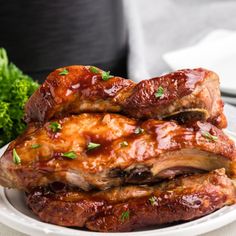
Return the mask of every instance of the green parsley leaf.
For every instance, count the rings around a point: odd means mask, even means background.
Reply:
[[[60,125],[58,122],[51,122],[49,126],[50,129],[55,133],[62,129],[61,123]]]
[[[24,111],[24,106],[28,99],[32,94],[40,85],[36,82],[35,82],[12,63],[9,60],[5,49],[0,47],[0,147],[1,147],[17,137],[19,135],[25,130],[26,126],[25,122],[23,121]]]
[[[73,151],[71,151],[63,153],[63,157],[66,157],[72,159],[76,159],[77,158],[77,154]]]
[[[128,220],[130,216],[130,211],[128,210],[123,212],[122,213],[120,217],[120,219],[123,223],[125,220]]]
[[[87,146],[87,149],[90,150],[94,149],[100,146],[101,146],[101,144],[90,142],[89,142]]]
[[[164,93],[164,88],[160,86],[159,86],[155,94],[155,97],[158,98],[162,97]]]
[[[102,74],[102,79],[105,81],[109,80],[111,78],[115,76],[110,75],[110,71],[106,72],[107,71],[103,71]]]
[[[59,75],[66,75],[70,72],[65,68],[60,72],[59,71]]]
[[[155,196],[151,197],[149,199],[150,204],[153,206],[157,204],[156,200],[157,200]]]
[[[201,134],[203,135],[202,136],[206,138],[211,141],[217,141],[218,137],[210,134],[209,132],[205,132]]]
[[[39,144],[34,144],[32,145],[31,146],[32,149],[36,149],[42,146]]]
[[[124,147],[128,146],[128,142],[126,141],[124,141],[120,143],[121,148],[122,147]]]
[[[60,72],[59,71],[59,75],[67,75],[69,72],[66,68],[64,69]]]
[[[145,130],[139,127],[135,129],[134,132],[136,134],[142,134],[144,131]]]
[[[21,160],[19,156],[16,151],[16,149],[13,149],[13,162],[17,165],[19,165],[21,162]]]
[[[90,66],[89,70],[93,73],[98,74],[99,72],[99,71],[96,67],[92,66]]]

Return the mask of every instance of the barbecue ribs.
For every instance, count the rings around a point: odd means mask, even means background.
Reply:
[[[220,128],[226,127],[227,123],[223,113],[223,103],[220,96],[219,83],[219,78],[215,73],[204,69],[181,70],[159,77],[142,81],[137,84],[129,80],[118,77],[114,77],[107,79],[108,74],[105,78],[104,72],[96,68],[88,66],[69,66],[67,67],[58,69],[50,73],[43,85],[33,94],[25,106],[26,120],[28,122],[37,121],[44,122],[56,117],[61,117],[70,114],[76,114],[86,112],[111,112],[122,113],[135,118],[176,119],[184,123],[187,120],[207,120]],[[65,69],[67,73],[62,73]]]
[[[236,172],[235,167],[235,149],[234,142],[227,137],[221,130],[210,124],[198,121],[189,125],[181,126],[172,121],[160,121],[152,119],[144,121],[139,121],[116,114],[97,114],[85,113],[80,115],[68,117],[47,122],[42,127],[32,123],[26,132],[10,144],[7,150],[0,160],[0,183],[5,186],[28,190],[34,187],[57,181],[77,186],[86,191],[94,188],[103,190],[113,186],[117,186],[127,183],[148,183],[167,178],[172,178],[180,174],[214,170],[223,167],[230,176],[234,176]],[[21,159],[20,165],[14,162],[14,151]],[[56,131],[53,125],[58,126]]]
[[[223,104],[220,94],[218,77],[214,72],[199,68],[181,70],[137,83],[110,74],[92,66],[68,66],[52,71],[42,85],[31,97],[25,107],[25,120],[28,126],[25,132],[10,144],[0,160],[0,184],[5,187],[16,188],[25,191],[27,204],[42,221],[63,226],[76,227],[85,227],[90,230],[106,232],[130,231],[149,226],[160,225],[192,220],[210,213],[224,206],[234,204],[236,200],[236,190],[232,180],[236,177],[236,159],[235,144],[221,129],[228,126],[223,111]]]
[[[189,221],[210,213],[226,205],[230,205],[235,203],[236,195],[235,187],[231,180],[224,174],[224,170],[220,169],[211,173],[178,178],[161,184],[156,186],[134,186],[118,187],[104,191],[89,193],[67,187],[57,183],[55,188],[55,184],[50,187],[40,187],[35,189],[27,195],[27,204],[42,221],[64,226],[86,227],[91,230],[108,232],[129,231],[147,226],[159,225],[181,221]]]

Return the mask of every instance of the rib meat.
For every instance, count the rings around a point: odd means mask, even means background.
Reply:
[[[177,119],[183,122],[187,120],[207,120],[220,128],[226,127],[227,123],[223,113],[223,103],[220,96],[219,83],[219,78],[215,73],[201,68],[192,70],[188,69],[175,72],[159,77],[142,81],[137,84],[129,80],[118,77],[113,77],[105,81],[102,78],[103,71],[97,69],[92,71],[90,66],[69,66],[67,67],[58,69],[50,73],[43,85],[33,94],[25,106],[26,120],[28,122],[37,121],[44,122],[56,117],[61,117],[67,114],[76,114],[86,112],[111,112],[122,113],[135,118]],[[65,68],[68,74],[61,74]]]
[[[169,121],[147,120],[142,122],[116,114],[84,114],[53,120],[61,128],[56,131],[51,129],[52,122],[48,122],[41,126],[32,123],[24,134],[12,142],[0,160],[0,184],[5,186],[28,190],[34,187],[48,184],[57,181],[77,186],[84,190],[97,189],[103,190],[113,186],[119,186],[126,183],[148,183],[174,177],[180,174],[214,170],[218,168],[224,167],[229,175],[235,175],[235,149],[234,142],[227,137],[223,132],[211,124],[198,121],[193,123],[189,126],[181,126],[174,122]],[[13,152],[14,148],[21,160],[20,164],[14,163]],[[89,151],[91,143],[100,145]],[[67,153],[73,154],[71,158],[63,155]]]
[[[41,187],[35,189],[27,195],[27,204],[42,221],[64,226],[86,227],[91,230],[107,232],[116,231],[132,231],[147,226],[151,226],[182,221],[187,221],[195,219],[210,213],[226,205],[234,204],[236,199],[236,192],[235,187],[231,180],[224,174],[224,170],[222,169],[211,173],[178,178],[155,186],[134,186],[118,187],[104,191],[96,192],[82,192],[79,190],[64,186],[59,188],[59,184],[49,187]]]

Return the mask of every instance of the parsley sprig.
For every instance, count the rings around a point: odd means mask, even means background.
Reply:
[[[70,72],[65,68],[60,72],[59,71],[59,75],[66,75]]]
[[[103,71],[102,74],[102,79],[105,81],[109,80],[111,78],[115,76],[110,75],[110,71],[106,72],[107,71]]]
[[[154,206],[158,203],[156,202],[157,200],[155,196],[154,196],[153,196],[149,198],[149,201],[152,206]]]
[[[15,147],[13,150],[13,162],[17,165],[21,164],[21,159],[19,155],[17,153]]]
[[[33,81],[30,77],[25,74],[18,68],[14,64],[9,62],[6,50],[0,47],[0,147],[1,147],[9,142],[14,139],[25,130],[26,126],[25,122],[23,120],[24,112],[24,108],[25,104],[34,91],[39,87],[38,83]]]
[[[91,72],[97,74],[99,73],[99,71],[96,67],[92,66],[91,65],[89,69],[90,71]]]
[[[36,149],[42,146],[39,144],[32,144],[31,147],[32,149]]]
[[[210,141],[214,141],[214,142],[218,140],[218,137],[210,134],[209,132],[204,132],[203,131],[202,136],[206,138]]]
[[[49,127],[52,131],[53,132],[55,133],[62,129],[61,123],[60,125],[58,122],[51,122],[49,126]]]
[[[120,143],[121,148],[122,147],[124,147],[128,146],[128,142],[126,141],[124,141]]]
[[[76,159],[77,158],[77,154],[73,151],[71,151],[63,153],[63,157],[66,157],[72,159]]]
[[[90,66],[89,70],[91,70],[89,71],[95,74],[100,74],[102,78],[102,80],[106,81],[115,76],[110,75],[110,71],[103,71],[100,73],[99,69],[93,66]]]
[[[157,98],[161,98],[164,94],[164,88],[161,86],[160,85],[155,93],[155,97]]]
[[[120,217],[120,221],[123,222],[124,222],[130,218],[130,211],[129,210],[122,212],[122,213]]]
[[[134,132],[136,134],[142,134],[144,131],[145,130],[139,127],[135,129]]]
[[[87,149],[90,150],[94,149],[100,146],[101,146],[101,144],[90,142],[89,142],[87,146]]]

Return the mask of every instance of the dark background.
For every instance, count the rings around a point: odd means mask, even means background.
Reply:
[[[47,74],[56,68],[68,65],[78,64],[89,65],[94,65],[106,70],[110,70],[112,74],[117,74],[121,76],[126,76],[127,70],[127,30],[124,17],[122,1],[118,0],[71,0],[67,1],[63,0],[52,1],[48,0],[12,0],[6,1],[0,0],[0,20],[1,24],[0,45],[7,50],[10,60],[14,62],[19,68],[36,79],[42,82]]]

